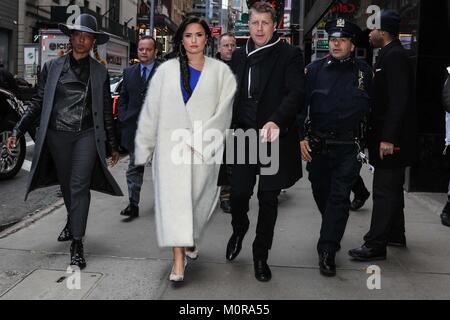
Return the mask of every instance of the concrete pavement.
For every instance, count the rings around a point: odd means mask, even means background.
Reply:
[[[365,269],[371,264],[353,262],[348,258],[347,251],[361,244],[362,238],[369,226],[372,206],[370,200],[360,212],[351,214],[341,251],[337,256],[338,276],[330,279],[320,276],[317,263],[316,243],[320,227],[320,215],[313,201],[309,181],[305,177],[295,186],[280,196],[280,206],[273,247],[268,261],[273,273],[272,282],[260,283],[254,279],[251,246],[254,236],[257,213],[257,202],[252,198],[250,215],[251,227],[244,241],[242,252],[234,262],[227,262],[225,258],[225,247],[231,232],[230,221],[232,216],[222,213],[219,208],[213,216],[199,245],[200,256],[197,261],[189,262],[186,270],[185,283],[181,286],[173,287],[168,280],[171,267],[171,250],[157,248],[150,167],[146,169],[145,182],[142,192],[141,216],[130,223],[125,223],[119,213],[127,204],[127,196],[119,199],[94,192],[85,243],[87,267],[81,274],[81,289],[77,291],[67,289],[69,275],[66,271],[69,261],[69,243],[60,243],[55,240],[65,223],[66,211],[60,203],[41,215],[39,220],[25,222],[20,230],[6,229],[0,236],[0,299],[163,299],[224,300],[339,299],[450,299],[450,229],[441,225],[438,214],[446,199],[445,195],[412,194],[406,196],[406,221],[408,249],[389,248],[388,260],[375,263],[381,270],[381,289],[369,290],[366,284],[370,276]],[[123,159],[112,172],[126,192],[125,171],[128,162]],[[370,173],[363,171],[368,187],[371,182]]]

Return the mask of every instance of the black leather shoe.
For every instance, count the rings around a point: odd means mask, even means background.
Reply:
[[[271,280],[272,276],[271,271],[266,261],[262,260],[258,260],[254,261],[254,266],[255,276],[257,280],[263,282],[267,282]]]
[[[335,254],[334,254],[327,252],[321,252],[319,255],[319,261],[320,273],[324,276],[329,277],[333,277],[337,274],[336,273]]]
[[[370,193],[369,193],[365,195],[367,196],[361,197],[355,197],[353,201],[351,202],[350,209],[352,211],[357,211],[362,208],[365,204],[365,202],[369,199],[370,195]]]
[[[61,231],[60,235],[59,235],[57,240],[60,242],[62,242],[69,241],[73,239],[73,237],[71,233],[68,225],[68,222],[62,231]]]
[[[447,202],[447,203],[442,212],[441,217],[441,221],[444,226],[450,227],[450,202]]]
[[[364,245],[359,248],[349,250],[348,254],[354,259],[358,261],[369,261],[382,260],[386,260],[386,248],[370,248]]]
[[[120,212],[120,213],[122,216],[126,216],[132,218],[137,218],[139,215],[139,207],[131,204],[129,204],[125,209]]]
[[[82,240],[73,240],[71,246],[70,250],[71,256],[71,260],[70,265],[76,266],[81,270],[85,268],[86,266],[86,262],[84,257],[84,253]]]
[[[226,199],[228,200],[221,200],[220,204],[220,208],[224,211],[223,212],[227,213],[231,213],[231,204],[230,200]]]
[[[236,233],[233,233],[227,245],[226,254],[226,259],[230,261],[234,260],[239,254],[241,250],[242,246],[242,243],[244,236]]]

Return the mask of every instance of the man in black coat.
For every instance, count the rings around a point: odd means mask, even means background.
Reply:
[[[124,70],[123,79],[119,103],[119,119],[122,125],[122,139],[121,144],[128,150],[130,160],[128,169],[126,173],[129,197],[129,205],[119,214],[129,217],[124,221],[130,221],[139,216],[139,210],[140,192],[143,182],[144,166],[136,166],[134,163],[135,138],[137,127],[138,118],[146,95],[149,82],[159,64],[155,59],[157,55],[156,42],[154,38],[150,36],[143,36],[138,43],[138,56],[140,63],[134,65]]]
[[[231,204],[233,233],[227,245],[226,258],[231,261],[237,257],[241,249],[243,239],[249,227],[249,220],[247,214],[249,210],[249,203],[258,175],[259,179],[258,192],[259,212],[256,235],[253,245],[253,256],[256,278],[260,281],[270,281],[271,272],[267,264],[268,252],[271,248],[278,207],[278,197],[282,189],[286,189],[294,185],[302,176],[301,159],[297,129],[295,119],[302,105],[304,90],[303,58],[300,50],[282,42],[275,33],[275,12],[269,3],[258,2],[250,10],[249,26],[251,37],[245,46],[235,51],[232,59],[231,68],[238,80],[238,88],[235,100],[232,125],[236,130],[237,141],[243,133],[257,137],[244,147],[235,149],[238,158],[244,154],[248,157],[246,161],[234,162],[232,170],[232,187]],[[266,146],[272,149],[271,165],[276,165],[279,169],[271,173],[266,172],[267,167],[261,156],[257,155],[257,161],[251,161],[252,156],[256,156],[257,150]],[[262,143],[257,144],[260,130],[263,136]],[[275,149],[279,145],[279,153]]]
[[[226,165],[225,160],[220,169],[218,181],[218,186],[222,187],[221,188],[220,197],[220,206],[222,210],[226,213],[231,213],[231,187],[230,183],[231,177],[231,165]],[[219,37],[218,42],[218,50],[216,58],[230,66],[233,53],[236,49],[236,40],[235,36],[231,33],[224,33]],[[224,152],[224,160],[226,157],[226,152]]]
[[[406,247],[404,211],[404,193],[405,171],[406,167],[411,166],[416,158],[417,124],[417,116],[414,103],[414,79],[412,67],[407,51],[403,47],[398,38],[400,22],[400,16],[395,11],[386,10],[381,13],[381,27],[372,31],[370,35],[370,41],[375,48],[381,48],[375,67],[374,90],[374,106],[370,121],[369,146],[370,160],[375,169],[373,185],[373,210],[370,230],[364,237],[365,243],[362,247],[348,251],[349,255],[357,260],[366,261],[386,259],[386,247],[389,245]]]

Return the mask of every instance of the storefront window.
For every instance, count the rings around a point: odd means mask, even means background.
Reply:
[[[2,64],[4,65],[6,69],[8,69],[9,53],[9,36],[7,32],[0,29],[0,64]]]

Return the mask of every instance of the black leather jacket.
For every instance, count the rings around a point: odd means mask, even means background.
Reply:
[[[51,118],[48,127],[54,130],[77,132],[85,130],[93,127],[91,94],[90,89],[86,90],[89,77],[85,69],[78,75],[76,67],[69,63],[70,59],[67,60],[60,77],[55,94]],[[31,125],[37,122],[40,117],[42,111],[45,87],[48,74],[48,68],[44,67],[42,71],[37,92],[33,97],[31,104],[15,127],[12,135],[18,138],[27,132]],[[113,123],[109,75],[103,85],[104,105],[103,111],[104,117],[104,123],[109,151],[118,151],[118,146],[114,132]],[[86,69],[89,73],[89,68]]]
[[[90,81],[90,72],[89,57],[77,61],[71,56],[67,59],[64,66],[56,88],[53,107],[49,125],[50,129],[58,131],[79,132],[93,127],[92,108],[92,99]]]

